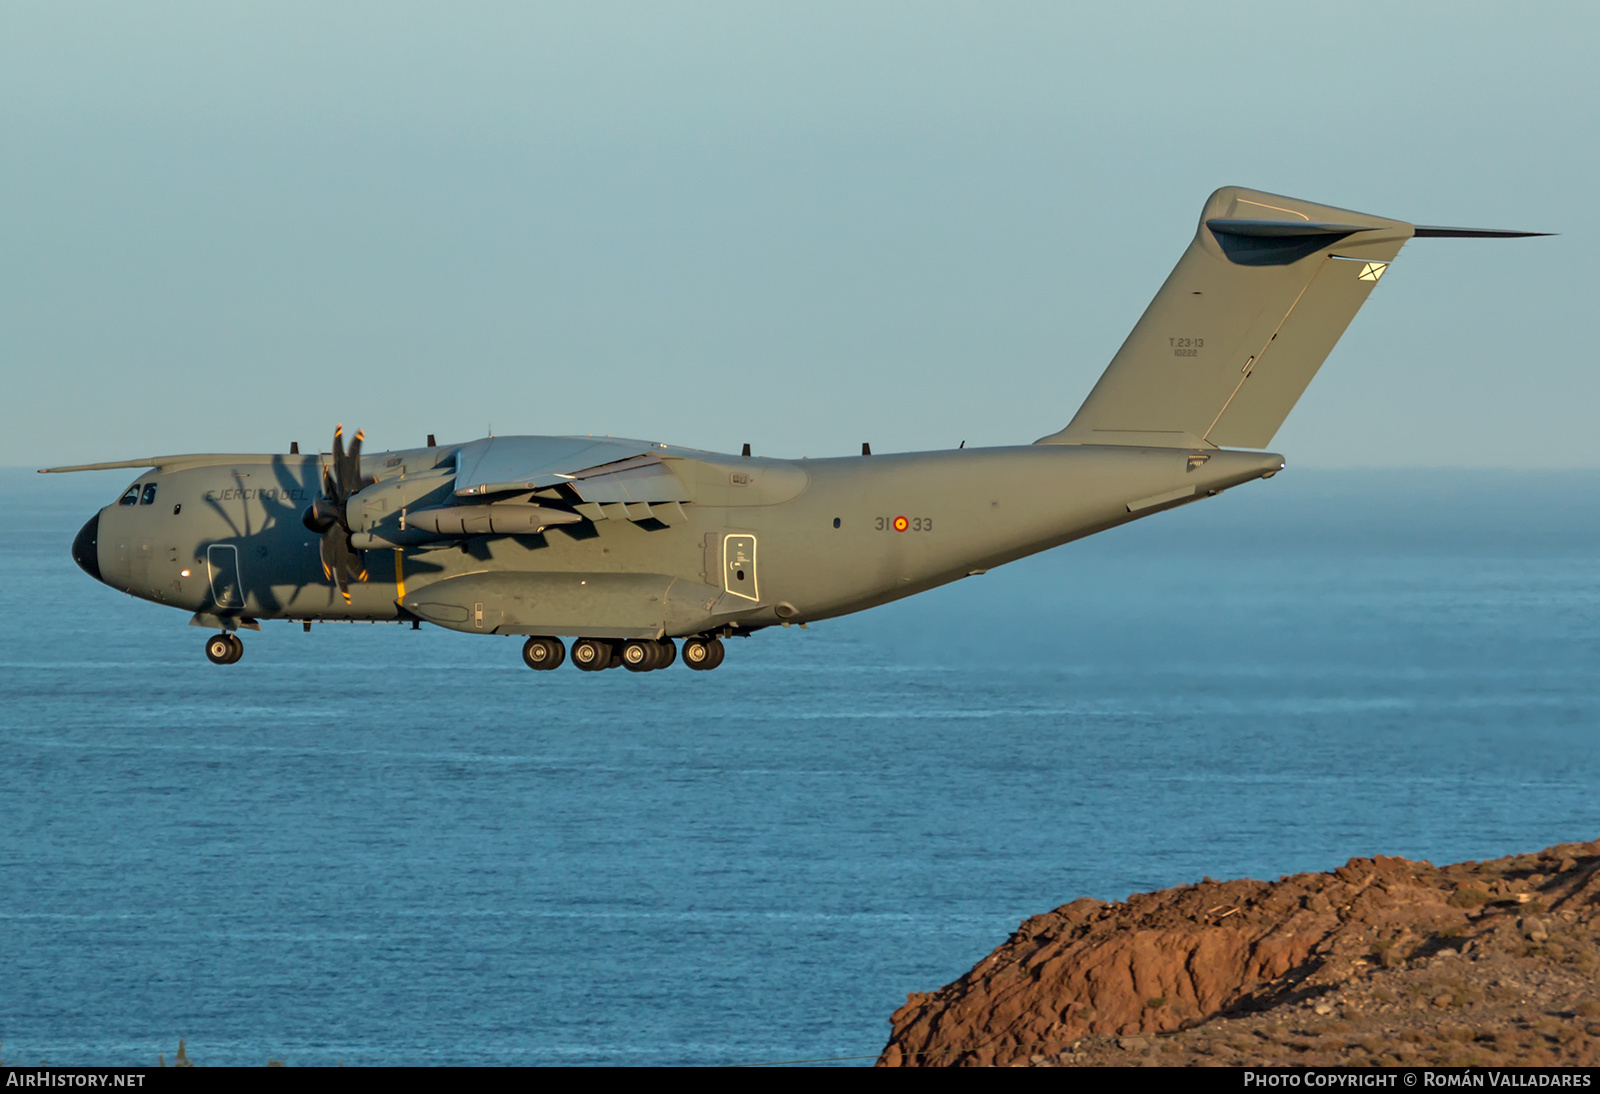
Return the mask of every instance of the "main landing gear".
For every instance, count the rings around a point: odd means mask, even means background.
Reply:
[[[723,661],[726,649],[718,638],[705,636],[694,636],[684,640],[683,655],[685,664],[693,670],[708,671],[717,668]]]
[[[551,637],[530,637],[524,644],[522,652],[525,663],[528,667],[537,671],[547,671],[556,669],[564,662],[566,655],[565,647],[559,639]]]
[[[594,672],[621,666],[635,672],[647,672],[668,667],[677,660],[677,646],[671,639],[631,639],[623,642],[594,638],[578,638],[571,646],[572,663],[580,670]],[[523,646],[524,661],[530,668],[541,671],[554,670],[565,661],[566,651],[560,639],[536,636],[528,639]],[[722,643],[715,637],[693,636],[683,640],[684,663],[692,669],[703,671],[720,666],[725,652]]]
[[[676,658],[676,647],[671,639],[653,640],[635,640],[626,641],[620,650],[623,667],[636,672],[644,672],[668,667]]]
[[[241,659],[243,652],[243,644],[236,634],[224,632],[213,636],[208,639],[205,646],[206,657],[214,664],[233,664]]]
[[[611,642],[601,639],[579,638],[572,646],[572,659],[577,668],[584,671],[601,671],[620,663],[620,653]]]

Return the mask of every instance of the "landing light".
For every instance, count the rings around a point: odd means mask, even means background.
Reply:
[[[181,570],[180,576],[187,577],[191,576],[191,571],[187,569]]]

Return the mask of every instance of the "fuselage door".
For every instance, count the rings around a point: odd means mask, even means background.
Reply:
[[[207,548],[207,559],[212,593],[215,606],[220,609],[235,609],[244,607],[243,591],[240,576],[237,548],[232,545],[214,545]]]
[[[731,534],[724,537],[723,548],[723,570],[724,588],[729,593],[752,600],[759,600],[756,570],[756,536],[747,534]]]

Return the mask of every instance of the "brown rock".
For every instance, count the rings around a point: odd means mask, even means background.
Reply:
[[[933,993],[913,992],[891,1018],[892,1033],[879,1065],[1027,1064],[1035,1057],[1078,1062],[1104,1050],[1127,1057],[1189,1055],[1215,1063],[1247,1063],[1252,1053],[1237,1049],[1185,1050],[1179,1030],[1286,1008],[1324,1023],[1411,1007],[1448,1008],[1456,1026],[1434,1038],[1444,1059],[1480,1051],[1459,1040],[1461,1008],[1505,989],[1466,982],[1496,959],[1564,961],[1589,978],[1598,937],[1590,922],[1600,908],[1600,843],[1563,845],[1535,855],[1442,867],[1386,856],[1354,859],[1331,873],[1295,875],[1270,883],[1251,880],[1205,881],[1109,904],[1084,898],[1024,921],[1010,939],[958,980]],[[1310,1063],[1325,1059],[1380,1060],[1402,1049],[1389,1038],[1361,1039],[1343,1030],[1323,1038],[1257,1031],[1255,1056],[1276,1058],[1286,1050]],[[1393,978],[1404,990],[1375,985],[1360,999],[1329,996],[1321,1006],[1306,1001],[1345,985],[1361,985],[1380,977]],[[1569,1009],[1574,1058],[1593,1058],[1584,1024]]]

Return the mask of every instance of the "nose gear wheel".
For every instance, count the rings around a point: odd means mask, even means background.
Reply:
[[[208,638],[205,647],[206,657],[214,664],[234,664],[243,656],[243,643],[235,634],[221,633]]]

